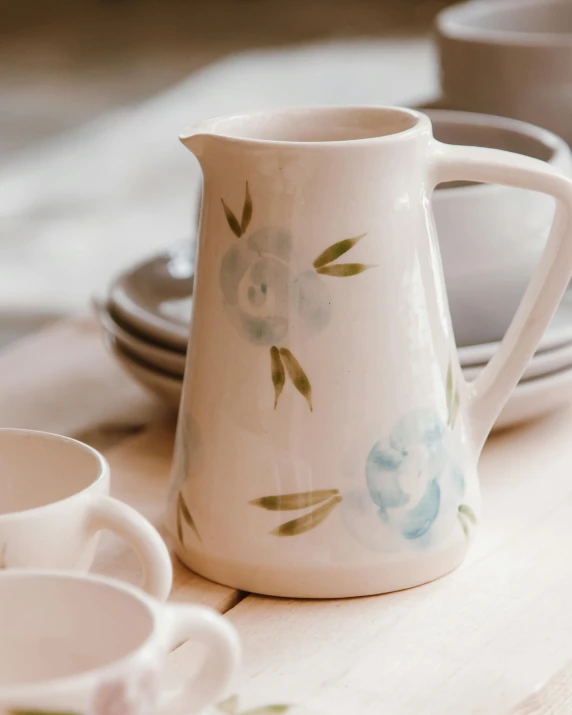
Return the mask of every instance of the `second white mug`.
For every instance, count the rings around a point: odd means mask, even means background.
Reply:
[[[160,600],[167,599],[172,583],[172,567],[169,553],[159,533],[145,518],[127,504],[110,497],[110,473],[108,464],[101,454],[87,445],[72,439],[48,433],[14,429],[0,429],[0,568],[39,568],[87,571],[92,566],[100,530],[110,530],[128,542],[139,556],[144,572],[144,589]]]
[[[187,715],[202,712],[205,707],[224,694],[236,673],[240,659],[239,637],[232,625],[216,612],[203,606],[159,603],[139,590],[115,580],[89,575],[14,569],[0,573],[0,611],[3,615],[2,634],[0,641],[0,715],[66,713],[73,715],[152,715],[159,707],[166,713],[183,712]],[[199,644],[204,655],[202,666],[188,675],[178,688],[166,690],[159,679],[167,657],[172,649],[189,639]]]

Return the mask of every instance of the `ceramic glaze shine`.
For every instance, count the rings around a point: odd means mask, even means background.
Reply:
[[[283,596],[326,597],[361,595],[410,587],[449,572],[463,559],[480,511],[476,461],[485,436],[542,334],[520,330],[512,361],[499,360],[470,391],[463,381],[455,350],[430,202],[433,186],[449,177],[476,179],[502,158],[507,181],[515,161],[509,153],[446,146],[433,141],[429,119],[413,111],[366,107],[302,109],[212,120],[182,138],[198,157],[204,172],[204,192],[192,323],[169,504],[169,524],[181,559],[200,574],[238,588]],[[557,175],[539,162],[523,159],[528,169],[541,165],[545,174]],[[557,304],[553,301],[541,311],[546,322]],[[570,186],[558,176],[558,185],[570,199]],[[562,238],[557,225],[553,243]]]

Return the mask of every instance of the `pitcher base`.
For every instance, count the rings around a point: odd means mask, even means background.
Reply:
[[[432,555],[424,555],[417,560],[399,564],[385,564],[378,567],[321,567],[291,568],[282,566],[278,568],[237,562],[200,552],[176,548],[176,555],[182,563],[196,573],[210,580],[235,589],[269,596],[292,598],[321,599],[369,596],[407,589],[435,580],[454,570],[464,560],[467,550],[466,543]]]

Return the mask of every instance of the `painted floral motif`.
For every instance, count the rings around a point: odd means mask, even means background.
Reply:
[[[200,542],[201,537],[188,505],[182,493],[182,489],[193,467],[200,462],[202,455],[202,439],[198,425],[192,416],[182,409],[179,417],[172,470],[169,502],[175,502],[177,539],[184,547],[189,528]]]
[[[244,202],[240,221],[225,202],[221,199],[228,225],[240,242],[233,245],[222,259],[219,279],[227,318],[241,336],[256,346],[269,348],[271,377],[274,388],[274,408],[288,379],[304,398],[312,412],[311,383],[299,361],[285,345],[290,330],[294,329],[303,338],[316,337],[327,327],[331,319],[331,303],[328,288],[321,276],[347,277],[359,274],[372,266],[356,263],[333,263],[356,244],[364,235],[340,241],[329,247],[316,258],[311,269],[299,271],[294,268],[293,239],[290,230],[276,227],[264,227],[244,237],[253,216],[253,206],[247,181]]]
[[[425,535],[433,525],[440,511],[443,490],[452,489],[460,498],[464,492],[464,480],[462,472],[456,463],[451,463],[450,452],[449,431],[434,410],[415,411],[401,418],[388,436],[380,440],[372,447],[366,462],[366,482],[370,497],[377,507],[380,520],[391,529],[396,531],[406,539],[417,539]]]
[[[365,473],[367,491],[349,491],[341,495],[337,488],[261,497],[249,502],[254,506],[270,511],[305,511],[302,515],[281,524],[269,533],[275,536],[295,536],[303,534],[320,525],[343,502],[342,518],[349,532],[364,545],[374,550],[396,551],[413,544],[424,546],[459,524],[466,537],[470,537],[470,527],[476,523],[476,517],[471,507],[461,501],[465,492],[465,481],[454,433],[459,407],[459,392],[454,385],[453,368],[449,365],[446,381],[447,423],[443,421],[438,412],[431,409],[416,410],[404,415],[395,425],[388,436],[376,441],[366,458]]]
[[[292,706],[284,704],[275,704],[260,706],[246,710],[239,710],[239,701],[237,696],[233,695],[226,700],[216,705],[217,711],[224,715],[270,715],[288,712]]]
[[[375,443],[368,454],[365,471],[367,492],[356,492],[346,495],[343,519],[348,531],[371,550],[394,551],[413,546],[424,547],[445,537],[459,524],[466,537],[470,537],[470,526],[476,523],[474,511],[462,501],[465,494],[465,481],[454,433],[459,404],[458,392],[453,386],[451,366],[448,371],[446,384],[448,412],[446,425],[436,410],[428,409],[412,411],[401,418],[388,435]]]
[[[8,568],[7,567],[6,556],[7,546],[8,545],[4,544],[0,547],[0,570]]]
[[[300,535],[320,525],[332,512],[342,499],[337,489],[320,490],[262,497],[251,501],[250,504],[269,511],[295,511],[306,510],[313,506],[320,505],[314,509],[294,519],[281,524],[269,533],[279,537]]]
[[[453,431],[455,427],[460,403],[460,398],[458,390],[454,383],[453,368],[452,362],[449,362],[446,380],[446,397],[448,416],[447,424]]]
[[[457,516],[462,529],[464,534],[468,539],[470,536],[470,529],[471,525],[476,525],[477,521],[476,516],[472,509],[466,504],[461,504],[458,508],[458,512]]]

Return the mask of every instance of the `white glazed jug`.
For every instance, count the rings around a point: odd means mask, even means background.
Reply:
[[[433,139],[429,118],[412,110],[379,107],[319,108],[273,111],[206,121],[182,136],[183,143],[198,157],[205,177],[191,333],[168,508],[168,521],[179,558],[195,571],[211,579],[243,590],[288,597],[347,597],[394,591],[430,581],[454,569],[463,559],[479,521],[480,505],[476,464],[486,436],[529,361],[565,289],[572,270],[572,183],[542,161],[492,149],[443,145]],[[456,355],[430,201],[435,185],[458,179],[499,183],[545,192],[558,199],[558,209],[545,254],[497,354],[475,383],[465,384]]]

